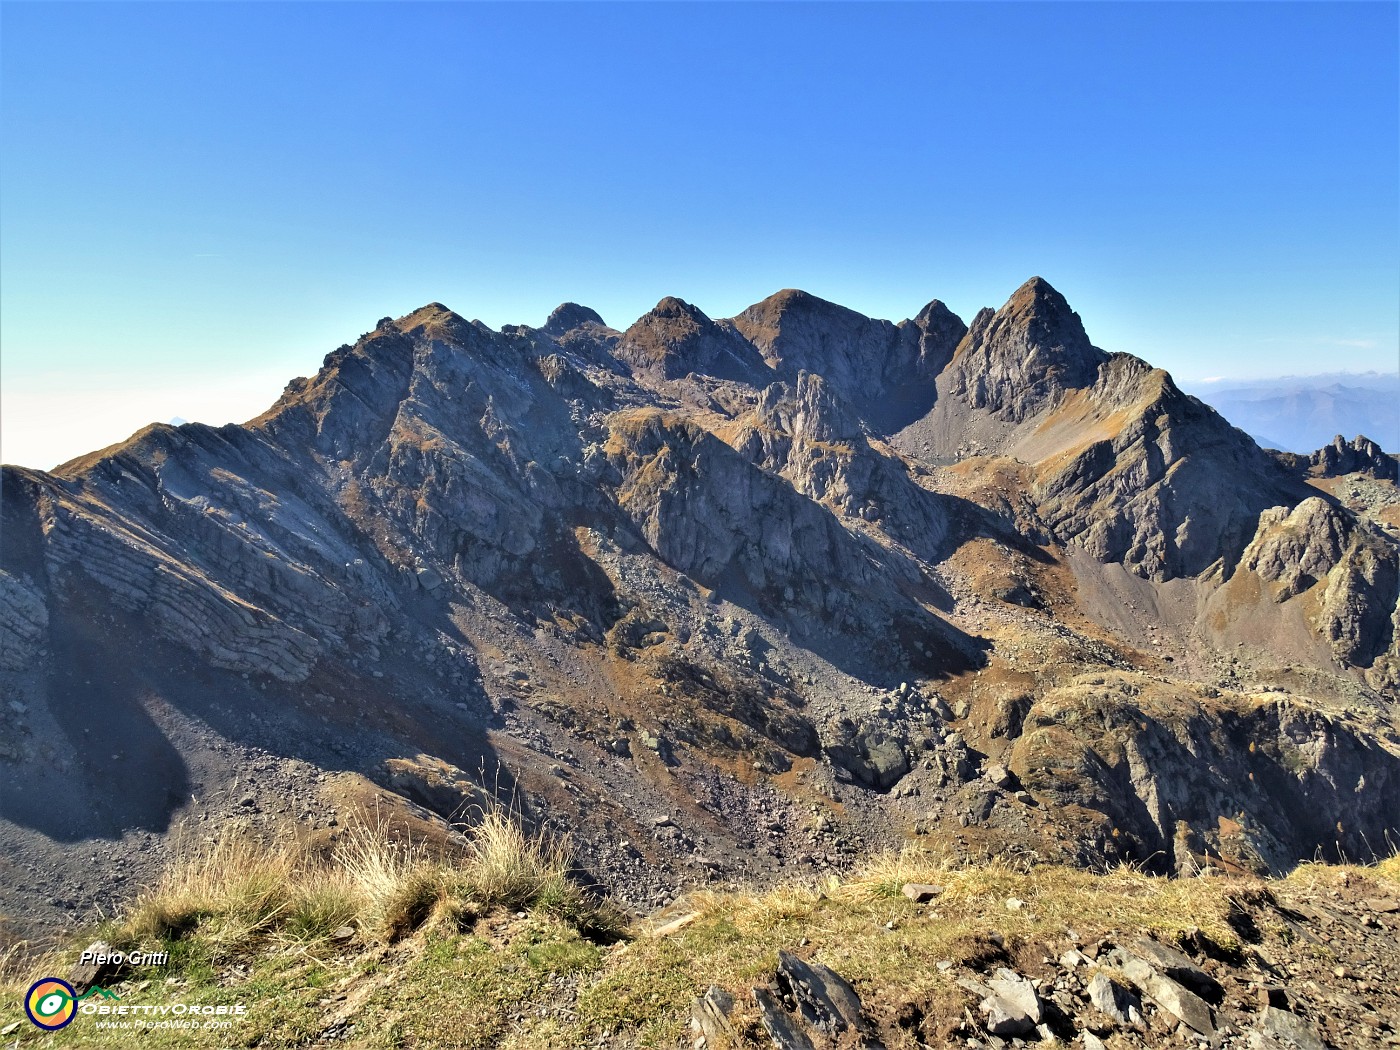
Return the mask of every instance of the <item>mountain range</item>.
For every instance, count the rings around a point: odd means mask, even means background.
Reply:
[[[966,323],[936,299],[899,324],[871,318],[797,290],[784,290],[726,319],[671,296],[621,331],[579,304],[561,305],[541,327],[489,328],[436,303],[377,324],[243,426],[158,425],[48,472],[5,466],[0,564],[0,842],[0,907],[17,931],[60,927],[87,909],[129,897],[181,837],[289,823],[333,840],[345,806],[374,803],[438,827],[497,795],[536,825],[570,831],[585,875],[642,911],[689,887],[839,868],[866,850],[914,836],[958,858],[1025,855],[1092,866],[1127,861],[1182,876],[1207,869],[1278,871],[1311,856],[1366,858],[1400,841],[1400,507],[1394,458],[1363,437],[1306,456],[1270,452],[1146,361],[1095,347],[1063,295],[1037,277]]]
[[[1368,373],[1337,373],[1252,380],[1223,380],[1193,384],[1189,389],[1266,447],[1304,454],[1330,441],[1333,436],[1365,434],[1388,448],[1400,448],[1400,374]]]

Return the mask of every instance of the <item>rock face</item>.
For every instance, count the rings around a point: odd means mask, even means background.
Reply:
[[[1351,855],[1394,830],[1394,706],[1400,590],[1389,458],[1363,441],[1335,446],[1313,473],[1272,458],[1145,362],[1096,349],[1063,297],[1038,277],[968,327],[936,300],[897,325],[788,289],[724,320],[670,296],[621,333],[588,308],[566,302],[540,327],[488,328],[435,303],[378,324],[244,426],[156,425],[50,473],[4,467],[0,559],[0,837],[59,869],[87,841],[167,832],[208,804],[255,812],[220,786],[245,776],[229,756],[254,747],[275,766],[364,776],[403,801],[450,818],[498,767],[535,820],[575,825],[585,865],[610,886],[656,901],[680,880],[829,867],[847,853],[919,826],[971,850],[978,830],[1071,860],[1137,857],[1176,872],[1222,859],[1263,869],[1343,846]],[[1344,503],[1321,474],[1351,468],[1366,497]],[[9,902],[8,912],[37,908],[38,881]]]
[[[1379,480],[1394,482],[1400,481],[1400,463],[1394,455],[1388,455],[1373,441],[1360,435],[1348,443],[1341,435],[1337,435],[1332,443],[1313,453],[1309,459],[1312,472],[1320,476],[1329,477],[1353,473],[1365,473]]]
[[[1394,612],[1400,599],[1400,562],[1395,545],[1373,526],[1360,522],[1318,497],[1310,497],[1292,509],[1275,507],[1261,515],[1257,533],[1242,557],[1242,568],[1274,587],[1274,601],[1282,602],[1318,587],[1320,595],[1314,621],[1340,661],[1359,666],[1373,667],[1377,660],[1384,660],[1394,644]]]
[[[1097,440],[1058,452],[1059,460],[1045,461],[1039,487],[1045,519],[1055,533],[1066,537],[1097,559],[1121,561],[1137,574],[1159,580],[1198,575],[1219,559],[1232,561],[1249,538],[1258,515],[1269,505],[1299,496],[1259,447],[1200,402],[1181,393],[1164,372],[1144,372],[1140,363],[1120,358],[1106,363],[1098,380],[1085,396],[1096,405]]]
[[[972,407],[1016,424],[1040,413],[1072,391],[1092,386],[1109,355],[1091,345],[1078,314],[1072,311],[1062,295],[1039,276],[1025,283],[999,311],[981,310],[958,346],[949,374],[949,391]]]
[[[936,376],[948,362],[967,327],[938,300],[931,301],[914,319],[895,326],[887,321],[874,320],[801,291],[786,289],[749,308],[734,318],[734,327],[760,351],[765,361],[780,374],[790,379],[805,371],[821,375],[845,401],[859,408],[864,415],[886,416],[891,412],[908,411],[921,400],[920,390],[931,397]]]

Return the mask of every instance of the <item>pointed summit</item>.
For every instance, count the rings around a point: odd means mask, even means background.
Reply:
[[[997,312],[981,310],[960,344],[950,368],[951,389],[972,408],[985,408],[1006,421],[1019,422],[1053,405],[1068,390],[1091,386],[1108,355],[1091,344],[1078,315],[1048,281],[1037,276],[1025,282]]]
[[[541,330],[546,334],[557,338],[588,323],[606,327],[605,323],[597,312],[589,308],[573,302],[565,302],[553,310]]]
[[[918,312],[913,319],[920,327],[925,329],[955,322],[963,327],[964,331],[966,327],[958,316],[949,309],[945,303],[938,299],[933,299]]]
[[[1024,282],[1013,294],[1008,302],[1023,298],[1048,298],[1056,300],[1067,306],[1063,296],[1043,277],[1035,275]]]
[[[1024,329],[1028,338],[1034,345],[1077,355],[1092,349],[1080,318],[1060,293],[1042,277],[1034,276],[1018,288],[997,314],[997,319],[1002,319],[1011,327]]]
[[[912,321],[912,325],[919,331],[920,361],[921,374],[935,376],[943,370],[951,359],[957,347],[968,331],[968,326],[940,300],[934,299],[922,308]]]
[[[472,326],[466,319],[439,302],[431,302],[392,322],[391,327],[408,336],[424,335],[428,337],[459,343],[465,339]],[[380,331],[386,330],[382,321]]]

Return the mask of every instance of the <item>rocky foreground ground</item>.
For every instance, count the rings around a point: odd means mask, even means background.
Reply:
[[[1092,916],[1055,938],[1025,940],[990,931],[983,952],[958,964],[948,958],[934,964],[968,996],[960,1016],[945,1015],[941,1025],[909,1004],[893,1017],[899,1032],[884,1032],[853,986],[826,965],[780,951],[772,985],[752,992],[762,1032],[781,1050],[828,1046],[963,1045],[970,1047],[1072,1044],[1095,1050],[1111,1047],[1148,1047],[1178,1043],[1258,1049],[1400,1046],[1400,994],[1393,967],[1400,959],[1393,936],[1400,927],[1400,888],[1348,870],[1310,869],[1306,875],[1266,886],[1240,887],[1225,918],[1238,937],[1218,941],[1194,928],[1169,937],[1122,929],[1105,930]],[[741,1041],[733,1020],[736,1001],[716,985],[695,1005],[693,1025],[696,1048]],[[905,884],[904,895],[936,906],[938,887]],[[1032,906],[1016,897],[1005,902],[1016,912]]]
[[[790,1050],[1071,1045],[1088,1049],[1187,1045],[1258,1050],[1339,1050],[1400,1045],[1400,859],[1374,867],[1304,865],[1282,880],[1220,875],[1166,879],[1124,867],[1104,873],[999,862],[964,867],[913,851],[876,857],[853,875],[753,892],[688,894],[664,911],[632,924],[546,879],[525,892],[493,862],[486,877],[449,867],[378,869],[372,880],[303,867],[279,868],[261,851],[218,854],[213,864],[165,878],[125,918],[39,959],[10,958],[0,1032],[11,1046],[291,1046],[520,1048],[590,1047],[763,1048]],[[83,1013],[59,1033],[45,1035],[24,1019],[19,1003],[28,981],[63,972],[80,994],[96,984],[116,996],[91,1000],[138,1011],[178,1002],[205,1009],[242,1003],[244,1012],[219,1031],[98,1027],[110,1014]],[[154,968],[77,966],[78,946],[97,934],[113,949],[169,951],[169,963]]]

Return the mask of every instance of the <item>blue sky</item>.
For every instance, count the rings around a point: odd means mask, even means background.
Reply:
[[[171,414],[217,422],[253,415],[336,345],[432,299],[491,324],[540,322],[560,300],[583,301],[621,328],[669,293],[722,317],[788,285],[897,321],[937,296],[966,318],[1039,273],[1067,294],[1099,346],[1139,354],[1187,379],[1396,368],[1400,342],[1400,9],[1394,3],[805,4],[6,4],[0,5],[0,339],[4,460],[45,466]]]

